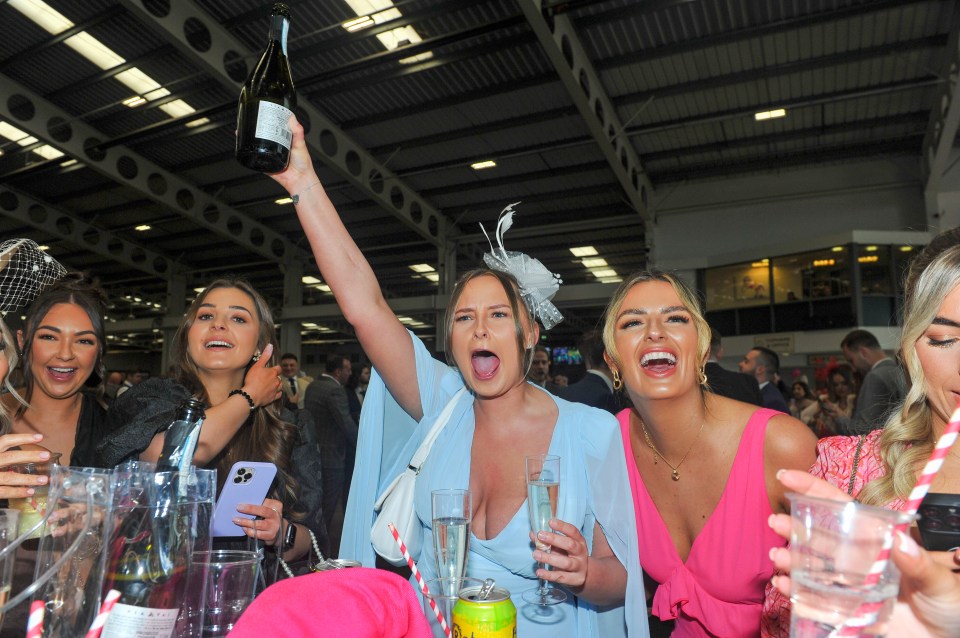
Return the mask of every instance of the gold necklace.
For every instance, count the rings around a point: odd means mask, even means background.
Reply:
[[[643,420],[639,419],[646,444],[649,446],[654,453],[654,463],[657,464],[657,457],[661,458],[672,470],[671,478],[675,481],[679,481],[680,475],[678,469],[685,460],[696,443],[706,422],[702,422],[701,427],[687,451],[676,466],[672,465],[658,449],[653,442],[646,429]]]

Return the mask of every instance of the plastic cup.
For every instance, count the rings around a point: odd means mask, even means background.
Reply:
[[[185,609],[189,627],[183,629],[183,636],[226,637],[254,597],[260,558],[259,552],[242,550],[214,550],[193,553],[191,579],[187,589]]]
[[[20,512],[20,528],[24,534],[35,527],[46,514],[49,485],[49,481],[46,485],[33,485],[35,493],[30,497],[9,499],[9,507]],[[59,465],[60,453],[53,453],[48,461],[37,463],[23,463],[6,466],[2,470],[21,474],[42,475],[50,476],[52,466]],[[40,538],[43,526],[39,526],[30,533],[28,538]]]
[[[469,587],[476,587],[484,585],[481,579],[465,578],[440,578],[432,579],[426,582],[429,592],[428,596],[422,596],[423,610],[435,638],[444,638],[445,635],[435,613],[430,605],[430,600],[434,601],[441,612],[448,627],[452,630],[452,611],[462,589]]]
[[[878,559],[894,540],[894,531],[898,524],[909,522],[912,517],[902,512],[863,505],[855,502],[843,502],[790,494],[792,513],[791,552],[792,608],[790,637],[795,638],[819,638],[840,634],[840,628],[860,621],[866,624],[857,635],[884,637],[899,588],[900,575],[891,560],[879,565]]]

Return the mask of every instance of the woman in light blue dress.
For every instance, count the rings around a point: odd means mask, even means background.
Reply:
[[[648,636],[642,577],[639,564],[634,514],[617,422],[606,412],[560,400],[524,379],[540,330],[537,319],[549,328],[561,318],[549,300],[559,283],[539,262],[519,253],[506,253],[498,231],[499,248],[484,257],[489,268],[466,273],[456,285],[447,311],[446,352],[453,367],[432,358],[422,343],[404,328],[385,301],[375,275],[344,226],[317,177],[304,142],[302,127],[292,119],[293,134],[290,168],[272,177],[289,191],[321,272],[375,369],[364,401],[355,469],[340,554],[372,566],[375,558],[370,539],[376,497],[405,467],[444,407],[463,387],[447,424],[434,444],[417,481],[415,506],[420,522],[420,552],[414,558],[426,579],[436,576],[432,543],[430,491],[441,488],[469,488],[474,496],[467,576],[496,579],[498,585],[508,589],[518,610],[517,635],[525,637]],[[549,532],[538,536],[551,552],[536,551],[531,537],[526,502],[524,456],[547,453],[561,455],[560,502]],[[519,594],[536,587],[538,575],[569,593],[566,602],[545,609],[524,603]],[[551,567],[537,570],[537,560]],[[500,225],[509,228],[509,216]]]

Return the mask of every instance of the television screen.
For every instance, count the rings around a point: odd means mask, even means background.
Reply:
[[[577,365],[582,363],[582,358],[576,347],[556,346],[549,349],[551,353],[551,358],[553,365]]]

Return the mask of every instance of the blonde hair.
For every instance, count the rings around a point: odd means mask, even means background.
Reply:
[[[883,476],[869,483],[861,493],[860,500],[871,505],[885,505],[897,498],[906,499],[914,487],[918,473],[929,457],[935,444],[932,428],[932,411],[927,400],[928,389],[925,375],[917,353],[916,345],[935,318],[946,296],[960,284],[960,237],[956,237],[952,246],[942,247],[933,243],[918,257],[927,266],[921,271],[911,267],[906,283],[900,346],[902,363],[906,369],[910,386],[902,405],[888,419],[879,440],[878,454],[886,470]]]
[[[4,321],[0,318],[0,338],[2,338],[2,348],[0,348],[7,361],[8,368],[7,373],[2,381],[5,388],[22,404],[26,403],[25,399],[18,394],[11,382],[11,374],[16,367],[18,362],[18,356],[11,332]],[[10,415],[2,402],[0,402],[0,435],[10,433]]]
[[[653,270],[637,272],[621,283],[608,304],[605,313],[605,319],[602,336],[605,349],[609,356],[618,367],[622,365],[615,341],[617,319],[627,294],[636,285],[649,282],[658,282],[669,283],[691,316],[697,333],[697,359],[699,363],[698,376],[701,388],[706,388],[706,379],[703,366],[710,352],[711,329],[703,314],[698,293],[676,275],[662,271]]]

